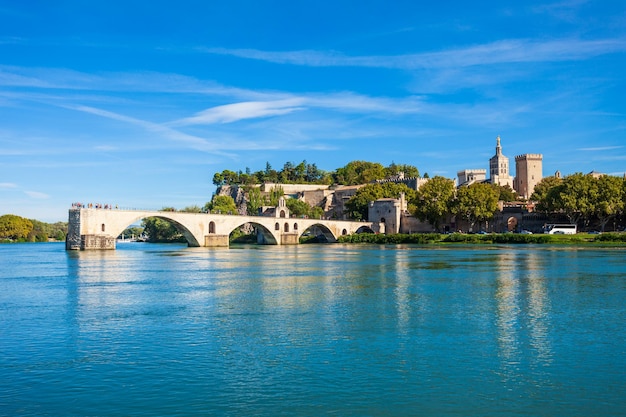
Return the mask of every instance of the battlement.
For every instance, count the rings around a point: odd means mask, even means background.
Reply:
[[[543,156],[542,154],[524,154],[515,156],[515,161],[527,159],[526,160],[530,159],[541,160],[542,160]]]

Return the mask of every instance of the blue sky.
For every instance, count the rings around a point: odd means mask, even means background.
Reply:
[[[9,213],[45,221],[66,221],[71,202],[112,204],[132,208],[202,205],[211,199],[213,173],[225,170],[264,170],[267,161],[278,170],[288,161],[316,163],[320,169],[333,170],[353,160],[417,165],[420,172],[454,178],[459,169],[488,167],[488,160],[495,152],[496,136],[501,135],[504,154],[513,161],[515,154],[543,153],[545,174],[599,171],[623,176],[626,167],[626,3],[621,0],[493,1],[220,1],[0,1],[0,215]]]

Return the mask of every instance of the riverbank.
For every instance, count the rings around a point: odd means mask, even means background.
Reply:
[[[337,240],[341,243],[401,244],[445,244],[449,243],[502,244],[592,244],[596,243],[626,245],[626,233],[614,233],[592,234],[580,233],[572,235],[528,234],[502,233],[482,234],[465,234],[461,233],[443,234],[432,233],[420,234],[395,234],[391,235],[362,233],[351,235],[342,236]]]

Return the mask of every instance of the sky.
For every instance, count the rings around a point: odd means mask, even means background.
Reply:
[[[204,205],[214,194],[213,175],[225,169],[262,171],[268,162],[277,171],[287,162],[312,163],[330,172],[354,160],[415,165],[421,173],[455,178],[458,170],[487,168],[499,135],[514,172],[514,156],[527,153],[543,154],[543,176],[596,171],[622,176],[626,170],[626,4],[623,0],[489,1],[295,1],[291,0],[167,1],[0,0],[0,214],[12,214],[48,222],[66,221],[73,202],[109,204],[125,208],[150,209]]]

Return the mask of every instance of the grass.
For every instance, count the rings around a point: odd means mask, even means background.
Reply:
[[[574,244],[607,243],[626,243],[626,233],[587,234],[583,233],[572,235],[526,234],[505,233],[501,234],[464,234],[460,233],[446,234],[427,233],[423,234],[399,234],[387,235],[362,233],[352,235],[342,236],[337,240],[341,243],[402,244],[412,243],[423,244],[442,244],[453,243],[476,244]]]

